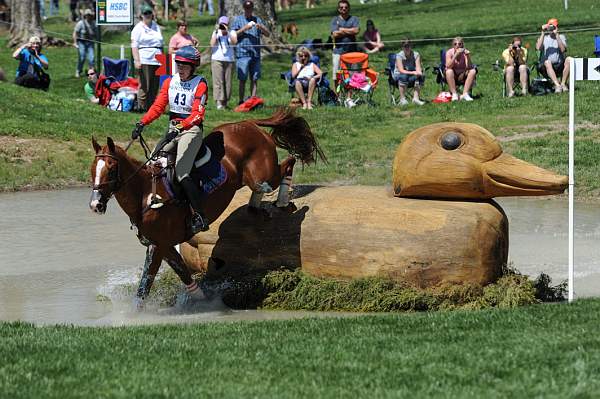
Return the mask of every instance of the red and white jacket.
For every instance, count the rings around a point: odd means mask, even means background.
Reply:
[[[168,103],[170,112],[170,119],[178,121],[182,126],[182,130],[186,130],[194,126],[201,125],[205,114],[205,106],[208,94],[208,88],[206,80],[201,76],[195,76],[191,79],[185,82],[181,81],[178,73],[164,81],[161,89],[153,104],[141,120],[144,125],[148,125],[156,119],[160,117],[165,110]]]

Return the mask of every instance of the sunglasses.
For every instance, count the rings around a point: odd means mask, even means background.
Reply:
[[[464,44],[461,42],[456,42],[452,44],[456,46],[456,45],[460,46]]]
[[[87,76],[93,76],[97,74],[94,72],[90,73],[88,73]]]

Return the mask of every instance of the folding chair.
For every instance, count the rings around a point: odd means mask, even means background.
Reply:
[[[600,57],[600,37],[599,35],[595,35],[594,38],[594,42],[595,48],[594,53],[596,57]]]
[[[340,57],[340,65],[339,69],[336,73],[336,90],[340,102],[351,100],[352,104],[357,105],[361,103],[365,103],[371,106],[375,105],[372,99],[373,93],[377,86],[379,73],[374,70],[369,68],[369,54],[358,52],[344,53]],[[362,77],[357,74],[362,74],[366,84],[361,88],[355,87],[354,83],[354,79]]]
[[[295,89],[295,79],[292,78],[292,73],[291,69],[281,73],[280,77],[287,83],[288,91],[293,99],[296,92]],[[323,72],[321,77],[317,83],[316,91],[314,92],[318,94],[319,89],[324,87],[329,88],[330,86],[329,80],[327,79],[325,71],[321,71]],[[310,57],[310,62],[315,63],[320,69],[320,57],[314,54]],[[318,104],[322,106],[320,96],[318,99]],[[292,58],[292,62],[296,61],[295,54]]]
[[[398,82],[393,78],[393,74],[395,70],[396,61],[397,57],[397,53],[388,53],[388,61],[387,65],[385,69],[385,73],[388,78],[389,100],[392,105],[398,105],[399,101],[399,95]],[[407,87],[407,95],[408,93],[408,89],[414,89],[414,83],[410,83]],[[431,68],[426,66],[423,71],[423,74]]]
[[[436,77],[436,81],[440,86],[440,91],[447,91],[447,83],[445,75],[446,64],[446,49],[440,49],[440,60],[439,64],[432,67],[433,73]],[[473,63],[473,67],[478,73],[478,65]],[[459,84],[457,81],[456,85],[457,89],[463,86],[463,84]],[[476,84],[476,80],[471,89],[471,93]]]

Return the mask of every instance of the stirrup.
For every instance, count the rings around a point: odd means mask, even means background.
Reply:
[[[200,232],[204,232],[209,230],[209,225],[205,222],[205,217],[198,212],[194,212],[191,219],[190,225],[192,233],[192,234],[196,234]]]
[[[154,209],[158,209],[162,207],[164,204],[164,203],[161,196],[157,194],[153,194],[151,197],[150,202],[150,208]]]

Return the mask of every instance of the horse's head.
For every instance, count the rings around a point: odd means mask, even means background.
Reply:
[[[107,209],[107,203],[115,192],[120,188],[121,180],[119,169],[119,159],[116,154],[115,145],[112,139],[108,136],[106,147],[101,147],[93,137],[92,142],[95,153],[95,157],[91,167],[92,191],[89,206],[92,211],[99,214],[104,214]]]

